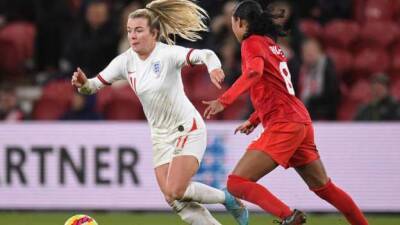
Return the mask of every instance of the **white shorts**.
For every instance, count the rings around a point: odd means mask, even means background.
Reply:
[[[164,131],[160,130],[152,130],[153,159],[154,168],[155,168],[164,164],[170,163],[175,156],[188,155],[194,156],[198,161],[199,165],[200,164],[207,146],[207,134],[205,125],[203,120],[200,115],[192,119],[194,120],[188,121],[177,127],[173,129]]]

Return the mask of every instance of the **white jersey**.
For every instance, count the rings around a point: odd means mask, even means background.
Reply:
[[[195,116],[198,117],[198,112],[185,94],[181,74],[181,68],[187,63],[205,63],[210,71],[221,67],[220,62],[213,52],[209,50],[200,50],[192,51],[191,49],[173,45],[167,45],[157,41],[156,46],[146,60],[141,60],[136,52],[130,49],[115,58],[96,78],[90,80],[95,83],[96,89],[100,89],[102,86],[110,84],[117,80],[126,79],[140,100],[145,114],[152,131],[157,130],[168,130],[176,127],[187,121],[192,121]]]

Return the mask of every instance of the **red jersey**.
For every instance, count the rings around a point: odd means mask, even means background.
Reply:
[[[250,95],[255,111],[251,116],[249,120],[254,124],[262,123],[264,127],[276,122],[288,122],[311,123],[311,120],[307,110],[301,101],[295,95],[293,86],[291,82],[291,76],[287,64],[287,60],[284,54],[278,45],[269,37],[257,35],[252,35],[244,40],[241,45],[242,63],[242,74],[234,84],[218,100],[225,106],[230,105],[241,94],[250,89]],[[259,70],[259,77],[250,75]],[[258,70],[257,65],[262,65]]]

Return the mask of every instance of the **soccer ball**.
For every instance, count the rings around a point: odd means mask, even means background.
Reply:
[[[98,225],[96,221],[92,218],[90,216],[84,215],[75,215],[71,217],[65,222],[65,225]]]

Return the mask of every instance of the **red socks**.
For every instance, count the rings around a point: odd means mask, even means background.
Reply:
[[[234,175],[229,175],[227,183],[227,187],[229,192],[236,197],[253,203],[261,207],[265,211],[279,218],[283,219],[293,214],[289,207],[276,197],[264,187],[247,179]],[[312,191],[320,197],[328,202],[338,209],[347,219],[352,225],[369,225],[364,215],[349,195],[345,192],[336,186],[330,180],[327,184],[320,188],[312,189]]]
[[[342,212],[349,222],[353,225],[369,225],[365,217],[361,211],[349,195],[345,192],[336,186],[329,180],[327,184],[322,187],[318,188],[312,189],[313,192],[321,198],[325,200],[335,207],[341,212]]]
[[[292,214],[292,212],[289,207],[276,197],[264,187],[256,183],[244,178],[234,175],[229,175],[227,183],[227,187],[229,192],[236,197],[250,202],[255,204],[261,207],[265,211],[273,215],[282,219],[286,218]]]

